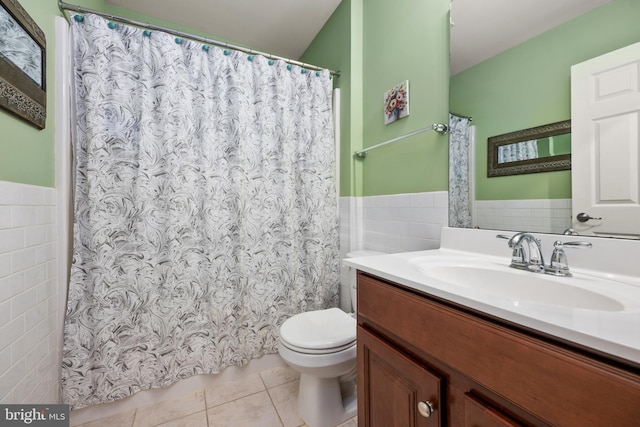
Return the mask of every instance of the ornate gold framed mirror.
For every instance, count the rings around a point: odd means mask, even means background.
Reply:
[[[571,120],[567,120],[553,123],[500,135],[488,138],[488,160],[487,177],[493,177],[515,175],[571,169]]]

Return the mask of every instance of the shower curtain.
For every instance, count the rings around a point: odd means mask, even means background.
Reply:
[[[471,119],[450,114],[449,121],[449,226],[468,228],[472,227],[472,223],[471,206],[472,200],[470,192],[470,131]]]
[[[120,399],[144,389],[162,387],[197,374],[216,373],[229,366],[246,364],[253,358],[277,351],[279,325],[288,317],[302,311],[337,306],[339,270],[334,144],[331,104],[332,87],[328,71],[312,72],[278,61],[210,47],[166,34],[115,24],[92,14],[72,20],[74,71],[74,132],[75,189],[74,249],[65,325],[62,382],[64,401],[73,408]]]
[[[538,158],[538,153],[537,140],[529,140],[531,141],[526,141],[499,146],[498,151],[497,160],[499,164],[504,163],[533,159]]]

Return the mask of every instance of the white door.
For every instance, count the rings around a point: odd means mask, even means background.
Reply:
[[[640,42],[575,65],[571,68],[572,126],[572,200],[573,227],[578,233],[613,237],[640,238],[640,91]],[[580,213],[582,218],[584,222],[577,219]]]

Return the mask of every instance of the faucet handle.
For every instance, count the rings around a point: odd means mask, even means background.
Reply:
[[[565,253],[563,247],[563,243],[558,240],[554,242],[554,248],[553,252],[551,256],[550,263],[547,269],[547,273],[564,276],[571,276],[571,273],[569,272],[568,261]]]
[[[576,241],[570,242],[562,242],[558,240],[554,242],[554,247],[549,266],[545,267],[546,273],[562,276],[569,277],[573,275],[569,271],[568,261],[563,247],[574,248],[591,248],[592,244],[589,242]]]

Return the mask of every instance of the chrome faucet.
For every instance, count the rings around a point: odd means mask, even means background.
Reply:
[[[510,267],[540,273],[545,272],[545,266],[540,244],[540,240],[536,239],[532,234],[521,232],[512,236],[498,235],[497,237],[509,239],[508,243],[509,247],[513,249]]]
[[[588,248],[592,247],[592,243],[579,241],[571,242],[562,242],[558,240],[554,242],[554,248],[549,266],[545,265],[541,249],[541,242],[532,235],[528,233],[521,232],[511,236],[499,234],[498,238],[508,239],[508,246],[513,249],[510,267],[518,269],[540,273],[545,273],[560,276],[570,277],[571,276],[566,255],[564,251],[564,247],[577,248]]]

